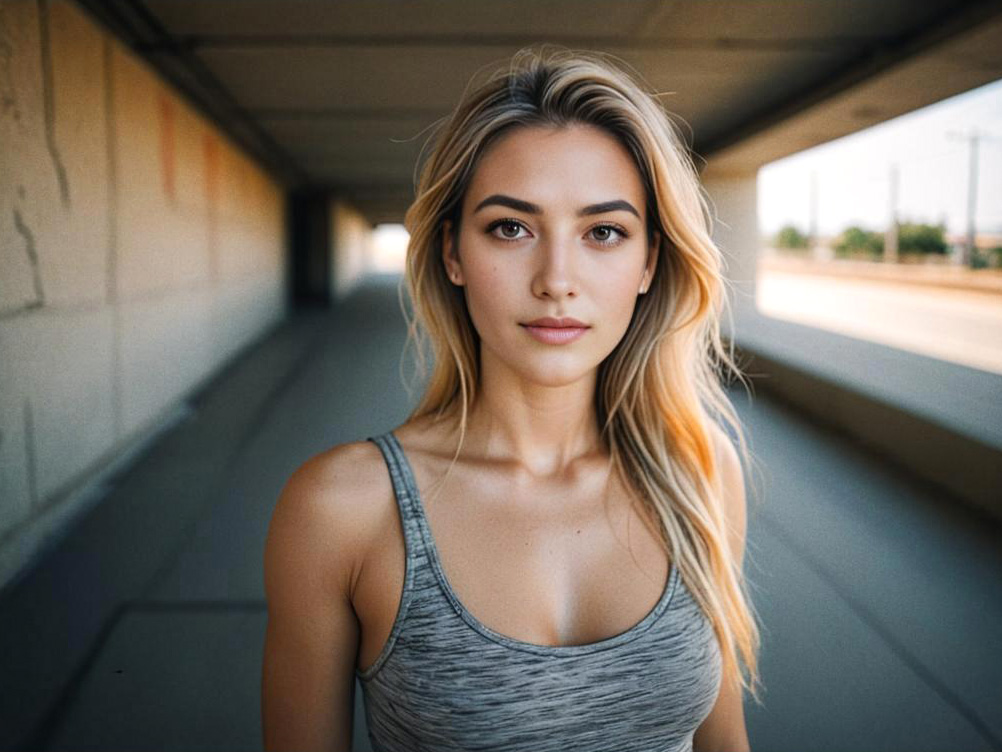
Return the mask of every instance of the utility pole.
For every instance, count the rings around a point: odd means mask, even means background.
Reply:
[[[963,266],[970,266],[974,258],[976,237],[976,216],[978,173],[978,158],[980,134],[976,129],[969,136],[968,198],[967,205],[967,236]]]
[[[899,171],[896,163],[891,163],[889,177],[889,224],[885,235],[883,259],[885,263],[896,263],[898,259],[898,241],[899,237],[898,210],[898,191]]]
[[[974,257],[976,238],[976,217],[979,159],[979,145],[982,140],[993,140],[991,136],[974,128],[968,133],[951,132],[946,135],[951,139],[967,141],[969,156],[968,171],[967,206],[967,221],[965,247],[960,262],[962,266],[970,266]]]
[[[818,193],[817,174],[816,170],[812,170],[811,174],[809,200],[810,199],[808,237],[809,235],[808,245],[812,257],[816,260],[820,259],[820,246],[818,236],[818,224],[817,220],[818,212]]]

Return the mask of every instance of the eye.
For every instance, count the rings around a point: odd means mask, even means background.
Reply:
[[[628,236],[626,232],[617,226],[609,224],[602,224],[592,228],[589,232],[593,239],[601,245],[609,246],[616,245],[624,240]]]
[[[528,232],[522,223],[517,220],[509,218],[504,218],[493,222],[487,227],[487,232],[497,238],[506,241],[512,241],[521,239],[527,236],[520,236],[519,232],[523,230]],[[496,232],[500,229],[500,233]]]

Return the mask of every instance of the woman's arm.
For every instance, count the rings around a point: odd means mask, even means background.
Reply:
[[[741,687],[736,678],[733,682],[723,682],[716,702],[710,713],[694,734],[694,752],[749,752],[750,748],[744,719]],[[730,533],[730,543],[732,554],[739,563],[743,562],[747,522],[746,498],[742,470],[738,454],[730,440],[723,431],[715,427],[714,432],[718,462],[721,470],[724,507]]]
[[[261,707],[264,750],[268,752],[350,752],[354,703],[354,673],[359,635],[357,620],[349,598],[357,559],[357,532],[346,500],[353,497],[336,483],[336,457],[312,458],[294,473],[285,486],[273,513],[265,546],[264,569],[268,619],[263,658]]]

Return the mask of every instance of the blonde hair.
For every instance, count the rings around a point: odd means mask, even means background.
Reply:
[[[427,416],[459,418],[460,448],[479,383],[479,339],[469,315],[462,290],[450,283],[442,260],[443,224],[447,219],[458,229],[462,201],[480,158],[489,145],[516,126],[594,125],[615,136],[633,156],[647,197],[648,237],[660,232],[659,261],[647,294],[640,297],[627,333],[599,368],[595,399],[602,441],[617,472],[661,522],[661,540],[718,637],[726,677],[735,678],[757,699],[759,634],[741,567],[728,546],[721,482],[710,431],[715,418],[731,426],[747,464],[749,453],[740,422],[721,385],[719,371],[728,371],[745,382],[732,354],[721,343],[719,320],[727,301],[721,254],[710,237],[711,219],[693,164],[666,111],[632,76],[599,53],[527,50],[517,52],[510,65],[492,74],[482,85],[469,87],[454,111],[439,129],[432,151],[423,162],[414,200],[404,219],[410,235],[403,283],[415,309],[408,317],[408,342],[414,341],[420,379],[427,375],[425,345],[430,342],[435,365],[423,395],[407,421]]]

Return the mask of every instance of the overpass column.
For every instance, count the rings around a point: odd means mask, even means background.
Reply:
[[[757,208],[757,172],[737,174],[715,174],[710,166],[701,177],[710,202],[711,213],[714,217],[713,236],[723,255],[724,261],[724,273],[730,283],[728,293],[735,326],[739,332],[742,328],[742,321],[748,322],[756,316],[755,299],[756,267],[760,243]],[[729,336],[729,321],[725,318],[722,322],[722,330]]]
[[[288,228],[291,257],[291,291],[294,304],[300,307],[327,307],[333,302],[331,280],[333,273],[333,260],[329,252],[331,232],[328,194],[324,192],[301,192],[292,194],[288,200]]]

